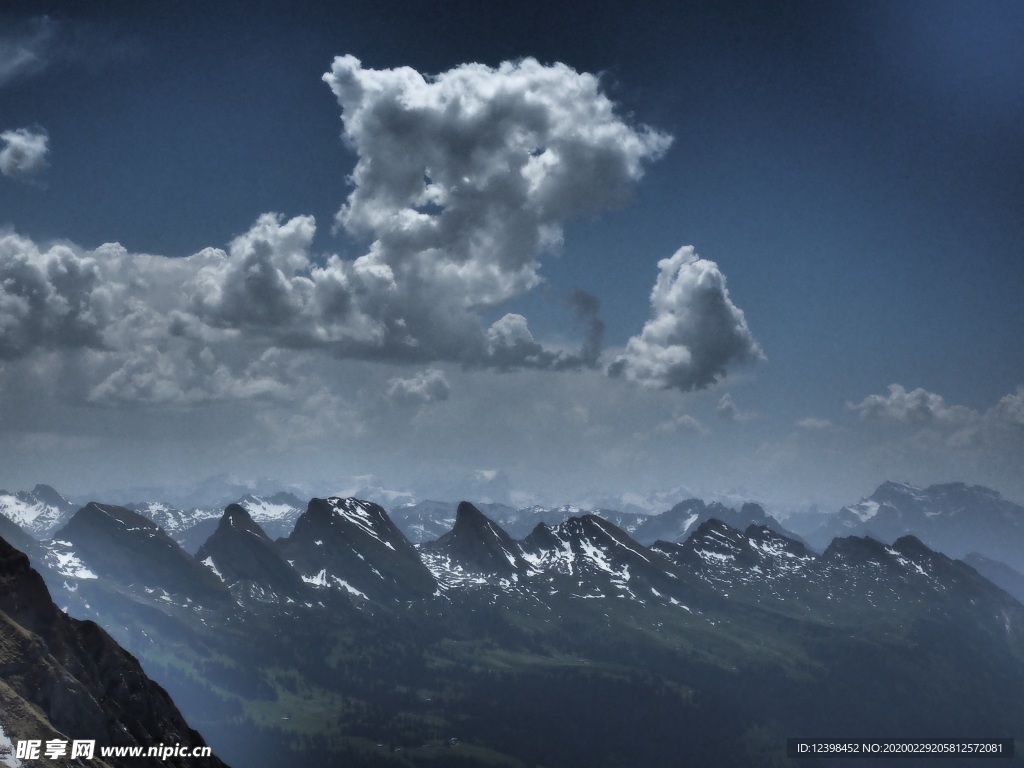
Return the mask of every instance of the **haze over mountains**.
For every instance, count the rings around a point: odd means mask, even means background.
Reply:
[[[1024,605],[985,577],[1013,586],[1014,568],[993,558],[988,531],[972,537],[969,518],[1002,527],[1002,541],[1019,532],[1024,512],[989,489],[952,484],[922,489],[887,482],[870,497],[845,508],[801,539],[750,502],[736,509],[692,499],[654,516],[563,508],[515,510],[497,505],[424,503],[397,508],[394,517],[381,505],[353,498],[313,499],[298,513],[292,497],[247,497],[215,517],[152,503],[129,508],[92,502],[80,508],[47,540],[27,540],[29,553],[59,604],[71,614],[100,621],[171,693],[187,717],[231,763],[248,766],[303,765],[590,765],[603,758],[676,766],[679,755],[665,733],[684,734],[696,754],[716,765],[783,764],[784,738],[799,733],[846,735],[850,723],[875,736],[1018,733],[1024,722]],[[2,497],[25,521],[47,526],[68,503],[51,490]],[[977,550],[978,570],[928,545],[955,522],[959,547]],[[603,701],[570,744],[557,735],[587,699]],[[212,523],[213,529],[193,556],[179,544]],[[890,538],[865,536],[859,527],[874,520]],[[826,524],[843,532],[821,548]],[[269,536],[259,517],[283,535]],[[447,525],[433,540],[414,541]],[[173,539],[154,519],[174,528]]]

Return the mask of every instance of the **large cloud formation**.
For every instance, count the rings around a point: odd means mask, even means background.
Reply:
[[[11,232],[0,232],[0,360],[22,357],[37,348],[70,348],[100,345],[103,332],[110,320],[113,309],[97,260],[81,254],[69,246],[57,245],[45,251],[41,250],[30,240]]]
[[[577,288],[567,299],[585,336],[577,350],[548,346],[534,336],[524,315],[508,312],[491,323],[504,304],[541,284],[540,259],[561,241],[563,222],[622,203],[648,163],[667,151],[671,138],[648,127],[627,122],[601,90],[599,79],[561,64],[546,66],[529,59],[492,68],[471,63],[431,77],[407,68],[372,70],[343,55],[324,77],[340,104],[344,139],[357,156],[349,192],[335,223],[366,248],[356,259],[312,252],[316,223],[312,217],[265,213],[224,249],[208,248],[183,259],[130,253],[114,242],[89,251],[65,242],[43,246],[12,232],[0,232],[0,360],[12,361],[40,352],[76,351],[89,401],[185,404],[221,399],[284,398],[302,377],[294,362],[303,355],[429,365],[446,362],[501,370],[598,368],[605,330],[597,298]],[[651,298],[654,315],[610,369],[643,384],[687,390],[709,386],[730,362],[762,356],[716,265],[684,249],[663,262]],[[438,368],[427,368],[428,374],[391,381],[390,398],[407,402],[436,402],[448,396],[447,384]],[[20,154],[19,174],[45,159],[45,139],[15,135],[23,149],[34,141],[44,149]]]
[[[715,262],[699,258],[691,246],[681,248],[670,258],[659,261],[659,275],[650,297],[652,316],[645,324],[640,334],[629,339],[624,351],[609,368],[611,375],[620,375],[649,387],[686,391],[706,388],[724,375],[727,364],[764,359],[764,354],[749,329],[743,312],[730,299],[725,278]]]
[[[531,58],[493,68],[477,64],[464,65],[432,78],[410,69],[366,70],[354,56],[337,57],[325,78],[341,105],[345,139],[359,157],[351,178],[354,188],[335,220],[351,234],[371,241],[369,252],[355,263],[393,279],[375,312],[380,324],[379,350],[388,356],[459,360],[469,363],[493,363],[502,367],[563,367],[594,362],[592,347],[575,356],[543,350],[533,339],[522,316],[506,316],[488,330],[481,329],[479,311],[495,308],[540,284],[538,256],[561,240],[563,220],[620,203],[643,171],[643,163],[663,154],[671,138],[644,126],[630,126],[616,114],[613,103],[601,93],[599,79],[559,64],[544,66]]]

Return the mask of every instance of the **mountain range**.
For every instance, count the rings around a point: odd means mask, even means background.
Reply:
[[[956,560],[915,534],[869,535],[852,524],[823,546],[791,533],[754,503],[735,508],[686,500],[660,515],[596,513],[576,508],[514,510],[468,503],[400,507],[394,518],[379,504],[354,498],[312,499],[294,521],[269,536],[257,516],[278,522],[292,514],[294,500],[282,501],[271,515],[255,496],[227,506],[192,555],[139,508],[87,503],[44,541],[21,539],[57,603],[70,614],[102,624],[172,696],[185,715],[229,762],[258,768],[274,765],[678,765],[680,739],[694,763],[713,765],[787,765],[784,739],[793,735],[863,737],[1016,735],[1024,722],[1024,607],[1012,594],[1014,569],[982,553]],[[1019,510],[987,489],[932,490],[886,483],[873,497],[845,509],[835,520],[909,519],[920,510],[938,531],[945,518],[966,519],[976,496],[985,516],[1011,527]],[[451,524],[430,541],[414,542],[399,523],[443,518]],[[941,504],[963,505],[954,515]]]
[[[933,548],[959,559],[974,551],[1024,572],[1024,507],[1002,498],[998,492],[982,486],[953,483],[939,484],[921,488],[907,483],[885,482],[872,495],[842,509],[805,534],[815,546],[825,546],[834,536],[867,535],[889,543],[904,535],[913,534]]]

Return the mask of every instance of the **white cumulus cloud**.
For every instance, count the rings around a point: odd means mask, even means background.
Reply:
[[[978,417],[975,412],[963,406],[949,406],[942,396],[920,388],[909,391],[899,384],[890,384],[888,395],[870,395],[859,403],[847,403],[848,408],[858,413],[862,419],[914,424],[961,425],[968,423]]]
[[[22,179],[30,179],[38,176],[46,168],[46,161],[49,150],[49,137],[45,131],[25,128],[0,132],[0,140],[3,144],[0,154],[0,173],[11,178]]]
[[[446,361],[499,370],[596,368],[605,334],[597,298],[578,289],[567,299],[585,336],[577,350],[549,346],[532,335],[526,316],[510,312],[491,322],[496,308],[541,284],[540,259],[561,240],[563,222],[622,203],[648,163],[667,151],[671,138],[619,115],[595,76],[529,59],[492,68],[471,63],[431,77],[407,68],[373,70],[344,55],[324,78],[340,103],[344,139],[357,155],[349,193],[336,222],[366,246],[356,259],[311,251],[317,226],[313,216],[264,213],[224,249],[209,247],[182,259],[130,252],[113,242],[90,251],[65,242],[45,246],[12,232],[0,231],[0,360],[13,361],[49,351],[78,350],[85,399],[93,403],[191,404],[207,400],[285,398],[298,381],[288,362],[300,355],[431,365]],[[22,130],[4,133],[3,171],[28,175],[45,163],[46,134]],[[428,367],[425,373],[389,384],[394,399],[442,400],[448,385],[439,369]],[[713,311],[697,284],[688,294],[697,319]],[[704,341],[694,338],[690,344],[698,366],[706,366]],[[692,332],[717,334],[708,344],[724,343],[715,324],[699,323]],[[671,296],[657,300],[656,308],[680,300]]]
[[[113,311],[110,293],[105,286],[100,267],[96,259],[67,245],[55,245],[43,251],[34,242],[15,233],[0,231],[0,359],[11,359],[23,356],[37,348],[59,348],[96,347],[101,345],[103,331]]]
[[[699,258],[691,246],[684,246],[670,258],[659,261],[659,274],[650,297],[652,316],[645,324],[640,334],[630,338],[624,351],[610,367],[609,372],[638,382],[648,387],[686,391],[706,388],[725,375],[728,364],[764,359],[763,353],[748,327],[743,311],[731,301],[724,276],[715,262]]]
[[[478,311],[495,308],[538,285],[541,254],[562,240],[562,222],[575,216],[596,212],[624,201],[631,185],[642,176],[644,163],[662,155],[671,143],[670,137],[646,127],[629,125],[601,91],[599,79],[561,64],[545,66],[530,58],[492,68],[478,64],[463,65],[436,76],[425,76],[409,68],[378,70],[364,68],[356,57],[338,57],[325,78],[341,105],[345,140],[359,156],[351,177],[354,188],[337,215],[337,223],[353,235],[372,241],[364,262],[394,276],[394,291],[380,305],[382,356],[454,359],[473,364],[489,364],[495,351],[497,366],[546,367],[593,363],[592,343],[571,362],[563,355],[547,354],[522,332],[512,344],[497,344],[481,327]]]
[[[991,418],[1008,429],[1015,430],[1024,430],[1024,386],[1018,386],[1015,392],[1008,394],[1002,398],[990,412]]]

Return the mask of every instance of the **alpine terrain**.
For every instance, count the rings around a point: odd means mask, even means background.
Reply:
[[[313,498],[291,526],[271,535],[259,520],[268,510],[256,497],[228,505],[192,556],[157,523],[156,512],[90,502],[42,541],[21,538],[58,604],[72,616],[97,622],[135,656],[225,760],[243,766],[401,766],[788,765],[786,738],[1012,738],[1024,728],[1024,605],[980,572],[1007,575],[975,557],[978,569],[925,541],[925,534],[869,535],[853,526],[816,549],[752,503],[736,509],[689,499],[658,516],[567,508],[517,510],[436,502],[401,508],[401,520],[422,533],[449,523],[436,537],[415,544],[379,503],[347,497]],[[898,485],[857,508],[940,511]],[[941,495],[962,504],[960,519],[1008,510],[984,492],[975,513],[968,490]],[[514,522],[514,534],[487,513],[488,509]],[[91,628],[52,609],[65,625]]]

